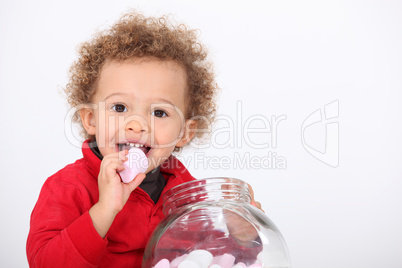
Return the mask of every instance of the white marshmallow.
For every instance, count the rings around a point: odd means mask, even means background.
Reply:
[[[178,268],[203,268],[200,264],[193,260],[188,260],[186,259],[182,261],[178,266]]]
[[[209,268],[207,267],[211,264],[213,259],[213,255],[209,252],[205,250],[195,250],[191,252],[190,252],[188,256],[185,259],[179,266],[179,268],[181,268],[180,265],[185,261],[192,261],[198,263],[200,268]],[[183,268],[185,267],[184,265]]]
[[[225,268],[232,268],[232,265],[233,267],[235,261],[235,257],[233,255],[226,253],[225,254],[218,256],[214,257],[212,263],[213,264],[218,264],[220,267]]]
[[[155,268],[170,268],[170,264],[169,260],[165,259],[163,259],[159,261],[154,267]]]
[[[172,261],[170,265],[170,268],[177,268],[180,263],[189,255],[187,254],[183,254],[185,255],[182,255],[178,257],[177,257],[173,260]]]

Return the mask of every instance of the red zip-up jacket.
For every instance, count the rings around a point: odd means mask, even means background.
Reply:
[[[138,187],[133,191],[124,207],[116,217],[105,238],[101,238],[94,227],[88,211],[98,200],[99,196],[97,180],[100,168],[101,161],[88,146],[88,142],[84,142],[82,148],[83,158],[67,166],[46,180],[43,186],[31,216],[30,230],[27,241],[27,256],[30,267],[141,267],[142,258],[144,249],[154,229],[164,216],[162,212],[162,198],[155,204],[146,192]],[[190,181],[194,179],[180,161],[172,156],[161,166],[161,171],[167,182],[161,196],[169,189],[184,182]]]

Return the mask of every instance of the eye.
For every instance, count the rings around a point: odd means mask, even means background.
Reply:
[[[160,117],[160,118],[163,117],[167,116],[167,113],[165,111],[161,110],[154,110],[152,113],[153,116]]]
[[[115,111],[119,113],[126,112],[127,110],[127,108],[122,104],[116,104],[111,107],[114,111]]]

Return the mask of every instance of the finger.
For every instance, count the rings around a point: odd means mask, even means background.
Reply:
[[[265,213],[265,212],[262,208],[261,203],[257,201],[255,201],[254,196],[254,192],[250,184],[247,183],[248,188],[251,196],[251,200],[250,204],[255,207],[259,209]]]
[[[253,204],[253,201],[255,204],[254,193],[254,192],[250,184],[247,183],[248,188],[250,193],[251,198],[251,202],[249,203]]]
[[[256,201],[254,201],[254,206],[262,210],[262,207],[260,202]]]
[[[125,167],[126,169],[125,165],[124,165],[122,160],[118,160],[118,163],[116,169],[117,172],[121,172],[124,171]]]
[[[124,164],[122,164],[128,160],[127,154],[128,156],[128,150],[122,150],[124,151],[120,151],[117,155],[118,166],[117,164],[116,168],[117,173],[118,172],[122,172],[125,168]],[[117,159],[114,156],[113,157],[112,161],[114,161]]]
[[[123,150],[119,152],[118,155],[119,161],[120,159],[123,163],[124,162],[128,160],[128,150]]]
[[[101,165],[101,169],[100,173],[104,173],[108,179],[109,178],[114,177],[116,174],[116,172],[120,172],[120,171],[124,170],[124,168],[123,161],[118,158],[115,158],[119,155],[115,155],[115,157],[104,158]]]
[[[122,150],[122,151],[106,155],[107,156],[103,157],[102,163],[105,162],[112,160],[120,160],[124,162],[124,161],[128,160],[128,150]]]
[[[132,191],[140,185],[145,178],[147,176],[143,173],[141,173],[137,175],[131,182],[125,184],[130,188],[130,191]]]
[[[265,212],[262,208],[261,203],[256,201],[252,201],[250,204],[255,207],[259,209],[260,210],[265,213]]]
[[[252,200],[254,200],[254,192],[250,184],[247,183],[248,188],[251,196]]]

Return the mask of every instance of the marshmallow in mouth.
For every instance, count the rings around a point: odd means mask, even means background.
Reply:
[[[128,155],[128,160],[123,163],[125,168],[123,171],[119,172],[121,178],[124,183],[126,183],[130,182],[140,173],[145,173],[148,168],[148,161],[147,157],[143,151],[138,147],[134,147],[129,150]]]

